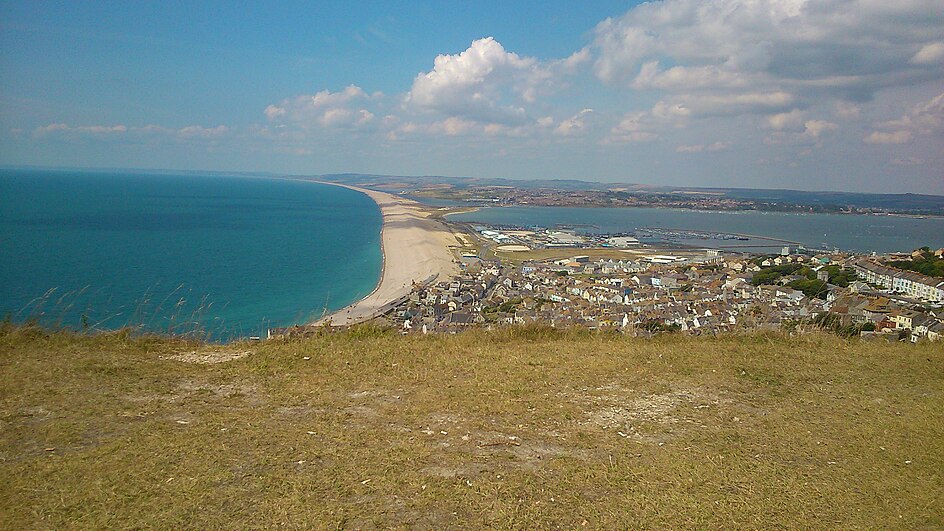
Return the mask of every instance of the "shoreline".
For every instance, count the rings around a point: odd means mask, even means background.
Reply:
[[[317,183],[343,187],[365,194],[377,204],[382,213],[381,242],[382,264],[380,280],[369,294],[357,301],[332,313],[324,315],[308,325],[348,326],[367,321],[384,313],[412,291],[414,284],[424,284],[443,278],[449,278],[458,274],[458,267],[449,246],[457,245],[453,231],[443,222],[433,218],[424,206],[415,201],[392,194],[344,184],[324,181],[312,181]]]
[[[669,206],[641,205],[620,205],[616,206],[603,204],[597,205],[588,204],[572,205],[548,205],[524,203],[520,204],[488,205],[476,205],[467,207],[463,205],[457,205],[452,208],[466,208],[470,210],[459,212],[449,212],[446,216],[475,212],[485,208],[534,208],[615,209],[657,209],[687,212],[696,212],[730,214],[754,213],[771,214],[807,215],[868,216],[880,216],[922,219],[944,219],[944,214],[928,214],[885,212],[810,212],[798,210],[772,210],[750,209],[704,209]]]

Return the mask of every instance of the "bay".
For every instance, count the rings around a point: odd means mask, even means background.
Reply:
[[[0,314],[18,321],[36,318],[44,324],[109,329],[132,325],[156,332],[193,332],[215,340],[264,334],[268,327],[306,323],[323,312],[338,309],[370,293],[378,281],[383,266],[380,245],[381,214],[376,204],[364,194],[336,186],[282,179],[219,175],[123,172],[4,170],[0,172]]]

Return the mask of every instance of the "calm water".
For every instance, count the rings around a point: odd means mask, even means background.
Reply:
[[[17,321],[40,315],[45,323],[110,328],[139,324],[153,330],[203,331],[218,339],[264,334],[266,327],[304,323],[324,310],[336,310],[368,294],[378,282],[382,265],[380,243],[381,214],[375,203],[363,194],[335,186],[274,179],[240,177],[0,170],[0,315],[12,315]]]
[[[642,208],[491,207],[465,214],[450,216],[451,220],[506,225],[553,227],[557,224],[580,225],[594,225],[587,232],[611,233],[632,231],[644,227],[656,227],[751,234],[800,242],[809,248],[818,248],[825,244],[845,250],[888,252],[907,251],[926,245],[936,248],[944,247],[944,218],[931,218],[923,219],[883,216],[740,212],[734,213]],[[701,246],[712,247],[727,245],[765,243],[761,240],[738,242],[718,240],[697,240],[685,242]]]

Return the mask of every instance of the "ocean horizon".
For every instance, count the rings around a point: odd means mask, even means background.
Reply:
[[[295,180],[187,172],[48,170],[0,170],[0,314],[16,321],[35,319],[47,325],[102,329],[132,326],[153,332],[192,333],[218,341],[265,334],[266,328],[308,323],[325,312],[335,311],[369,294],[378,283],[383,265],[379,238],[383,219],[375,202],[362,193],[337,186]]]

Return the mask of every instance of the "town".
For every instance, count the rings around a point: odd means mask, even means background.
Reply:
[[[775,253],[756,253],[714,249],[652,247],[629,235],[581,235],[565,230],[515,230],[478,226],[472,231],[478,249],[468,250],[473,238],[466,230],[456,251],[462,274],[453,279],[415,285],[409,294],[388,307],[375,319],[404,333],[453,333],[467,328],[538,324],[561,328],[579,327],[643,337],[669,332],[697,335],[772,330],[795,332],[823,329],[842,335],[896,341],[937,341],[944,335],[944,279],[882,265],[892,261],[910,260],[912,255],[898,253],[886,256],[863,255],[835,250],[827,252],[784,247]],[[940,260],[944,249],[914,251],[914,258],[930,253]],[[269,336],[303,332],[304,328],[272,330]],[[723,238],[720,234],[707,233],[706,237]]]

